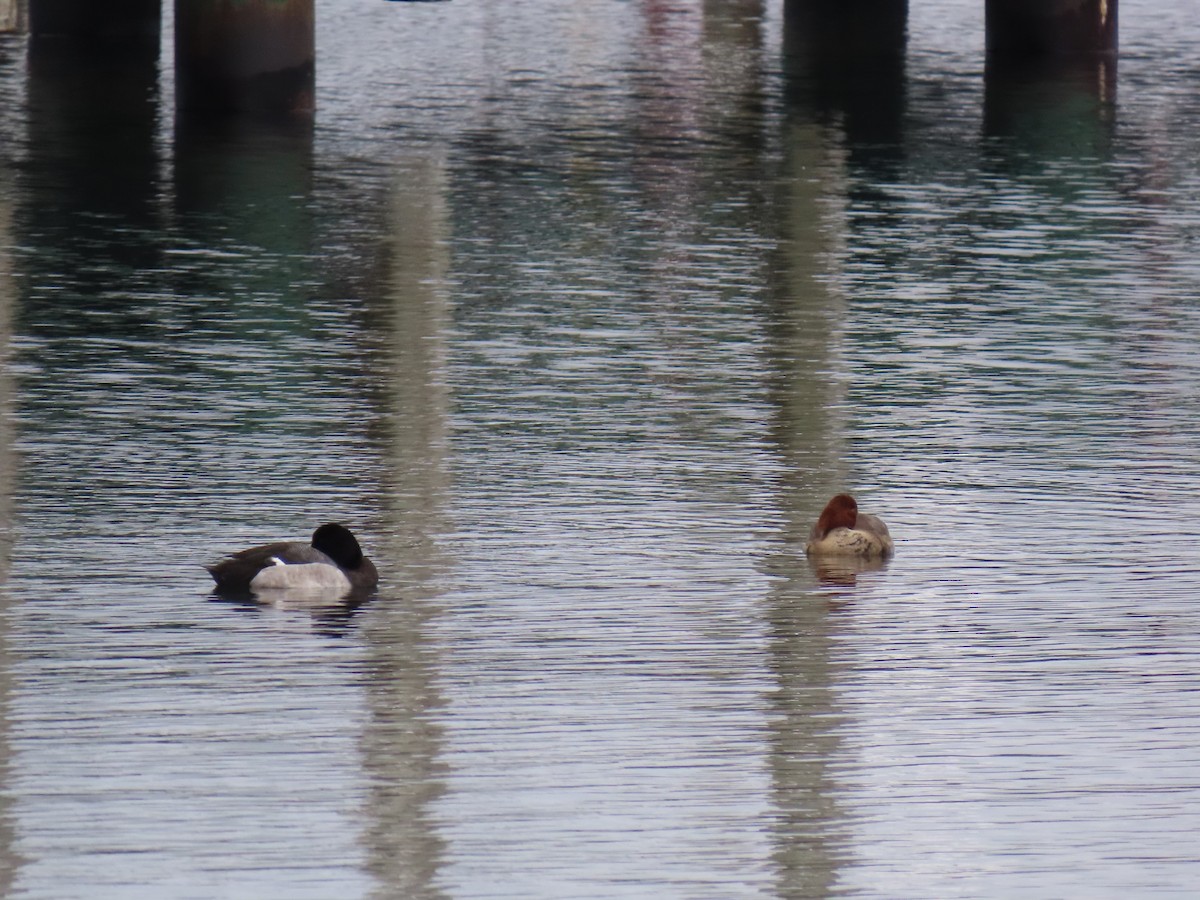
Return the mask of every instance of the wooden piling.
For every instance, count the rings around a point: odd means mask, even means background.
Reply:
[[[1073,59],[1116,55],[1118,45],[1117,22],[1117,0],[985,0],[986,49],[989,57],[1009,59]]]
[[[315,43],[314,0],[175,0],[176,100],[179,108],[190,111],[249,112],[273,115],[306,114],[313,110]]]
[[[102,3],[95,0],[29,0],[27,13],[29,33],[36,40],[44,38],[65,38],[88,41],[94,44],[110,44],[117,41],[153,45],[157,51],[161,22],[161,0],[106,0]]]
[[[806,109],[819,118],[839,121],[851,142],[879,146],[899,141],[904,110],[908,0],[784,0],[784,55],[785,95],[791,109]]]

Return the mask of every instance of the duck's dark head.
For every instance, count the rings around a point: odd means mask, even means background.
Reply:
[[[823,537],[831,531],[839,527],[854,528],[857,517],[857,504],[854,498],[848,494],[837,494],[830,500],[820,515],[816,527],[819,537]]]
[[[343,569],[358,569],[364,558],[361,548],[353,534],[344,526],[334,523],[328,523],[317,528],[312,537],[311,543],[313,547],[327,555]]]

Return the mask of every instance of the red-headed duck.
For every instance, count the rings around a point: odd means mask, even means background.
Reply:
[[[860,512],[853,497],[847,494],[837,494],[828,502],[813,528],[805,551],[810,556],[853,556],[869,558],[880,558],[889,556],[893,549],[893,543],[885,524],[876,516]]]
[[[365,557],[355,537],[348,529],[338,524],[325,524],[315,530],[310,545],[302,542],[277,542],[240,551],[206,567],[216,583],[216,591],[224,593],[260,593],[266,590],[313,590],[344,595],[368,591],[377,585],[378,573],[373,563]]]

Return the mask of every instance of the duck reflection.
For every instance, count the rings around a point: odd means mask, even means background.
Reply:
[[[311,617],[314,632],[335,638],[346,634],[360,612],[366,609],[375,598],[374,594],[367,596],[358,595],[340,596],[302,590],[296,591],[273,591],[263,597],[249,592],[233,593],[214,590],[210,597],[212,601],[226,604],[248,614],[260,614],[272,610],[289,613],[305,613]]]
[[[890,561],[886,558],[848,557],[808,557],[808,563],[819,584],[825,587],[841,587],[854,588],[858,582],[858,576],[867,573],[883,571]]]

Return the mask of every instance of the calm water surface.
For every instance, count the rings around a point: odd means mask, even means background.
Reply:
[[[173,118],[170,48],[110,86],[9,36],[0,41],[0,531],[4,577],[0,669],[0,891],[16,898],[1192,897],[1200,877],[1200,211],[1200,32],[1184,4],[1153,0],[1124,11],[1117,89],[984,79],[981,2],[914,2],[906,54],[866,85],[816,79],[773,2],[328,3],[319,3],[319,111],[313,129],[200,128]],[[253,607],[214,600],[200,564],[252,541],[304,535],[329,518],[352,524],[384,574],[378,595],[362,605]],[[874,571],[814,569],[802,555],[803,536],[829,494],[847,488],[888,520],[899,545],[893,562]]]

